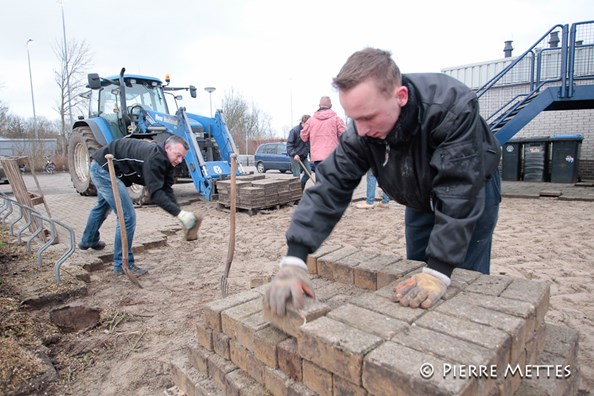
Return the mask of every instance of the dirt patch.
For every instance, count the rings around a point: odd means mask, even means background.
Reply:
[[[5,394],[26,394],[46,387],[49,382],[57,379],[57,373],[49,359],[47,345],[57,336],[57,329],[43,320],[39,320],[34,313],[29,311],[21,305],[22,297],[19,291],[21,284],[17,280],[27,279],[31,280],[31,274],[36,272],[30,264],[31,257],[24,255],[13,245],[6,243],[8,234],[5,230],[0,230],[0,357],[0,393]]]
[[[75,306],[67,306],[51,310],[49,315],[51,323],[55,324],[63,332],[74,332],[92,328],[98,325],[100,321],[100,314],[101,310],[84,306],[79,305]]]

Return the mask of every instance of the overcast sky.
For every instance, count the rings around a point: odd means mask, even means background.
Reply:
[[[67,38],[86,42],[92,53],[93,64],[88,72],[96,72],[103,76],[116,75],[123,66],[129,73],[151,75],[163,79],[166,73],[171,74],[171,86],[194,85],[198,88],[198,99],[192,99],[185,92],[183,104],[192,113],[209,115],[209,95],[203,87],[217,87],[212,94],[213,108],[218,108],[225,93],[233,90],[272,118],[271,123],[278,136],[296,124],[302,114],[315,112],[321,96],[328,95],[332,98],[335,111],[344,116],[331,81],[350,54],[367,46],[390,50],[402,72],[438,72],[443,68],[503,58],[504,41],[513,39],[514,55],[520,55],[556,24],[570,24],[594,19],[594,0],[504,0],[485,2],[473,0],[451,1],[348,0],[336,1],[231,0],[227,1],[139,0],[65,0],[63,5]],[[29,48],[36,113],[39,118],[59,119],[55,108],[60,94],[53,75],[60,65],[54,51],[63,40],[61,4],[55,0],[0,0],[1,9],[0,20],[0,100],[8,106],[11,113],[24,117],[33,117],[26,43],[29,38],[35,41]]]

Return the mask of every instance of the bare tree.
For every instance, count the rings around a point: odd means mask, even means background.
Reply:
[[[92,64],[92,55],[85,41],[70,40],[65,47],[64,42],[57,41],[55,46],[54,51],[60,63],[60,67],[54,71],[55,79],[60,91],[60,99],[54,109],[59,113],[61,122],[61,145],[62,153],[66,153],[66,142],[70,131],[68,127],[73,123],[72,114],[84,114],[83,107],[85,100],[79,95],[85,91],[86,81],[85,75],[87,68]]]
[[[0,124],[0,136],[11,139],[28,139],[35,140],[34,123],[33,118],[26,118],[11,114],[8,114],[4,117],[0,117],[1,121]],[[59,122],[56,120],[49,120],[44,117],[39,117],[36,121],[39,137],[41,139],[54,139],[59,137]]]
[[[31,121],[31,125],[28,125],[25,119],[11,114],[8,114],[4,121],[3,129],[2,133],[3,137],[10,139],[19,138],[27,138],[34,139],[32,124],[32,119]]]
[[[254,104],[250,105],[241,95],[232,90],[230,92],[226,92],[222,102],[223,115],[228,128],[235,142],[239,149],[246,147],[246,142],[250,140],[263,139],[272,137],[270,122],[270,116],[258,109]]]
[[[9,109],[7,105],[3,102],[0,99],[0,135],[6,129],[6,125],[8,120],[9,112],[8,114]]]

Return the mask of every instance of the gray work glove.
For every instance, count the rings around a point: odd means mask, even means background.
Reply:
[[[432,269],[424,268],[422,273],[412,275],[411,277],[401,282],[394,287],[395,296],[394,301],[399,301],[402,306],[409,306],[413,308],[421,307],[427,309],[434,305],[446,292],[448,287],[451,283],[449,277]]]
[[[311,280],[308,275],[306,264],[300,259],[296,257],[284,257],[281,263],[281,267],[278,273],[268,286],[264,295],[264,308],[273,314],[281,317],[286,315],[286,307],[289,302],[292,302],[294,307],[298,309],[303,308],[304,298],[304,294],[314,299],[315,297]]]

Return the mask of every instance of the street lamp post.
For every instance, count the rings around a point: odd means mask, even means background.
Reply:
[[[289,128],[291,128],[293,124],[293,82],[292,76],[289,80],[290,80],[290,119]]]
[[[212,117],[212,92],[213,92],[217,89],[214,87],[206,87],[203,89],[209,93],[210,109],[210,117]]]
[[[33,124],[36,142],[37,141],[39,140],[37,127],[36,114],[35,108],[34,95],[32,79],[31,65],[29,48],[29,44],[33,43],[35,41],[31,39],[27,39],[29,40],[26,43],[27,51],[28,63],[30,82],[31,97],[32,101],[33,117]]]
[[[59,0],[61,7],[62,22],[64,53],[63,52],[64,58],[64,73],[66,78],[67,90],[68,90],[67,94],[69,117],[69,123],[71,128],[73,123],[72,110],[71,96],[70,81],[70,76],[68,70],[68,65],[69,61],[68,56],[68,50],[67,46],[66,33],[64,13],[63,1]]]

